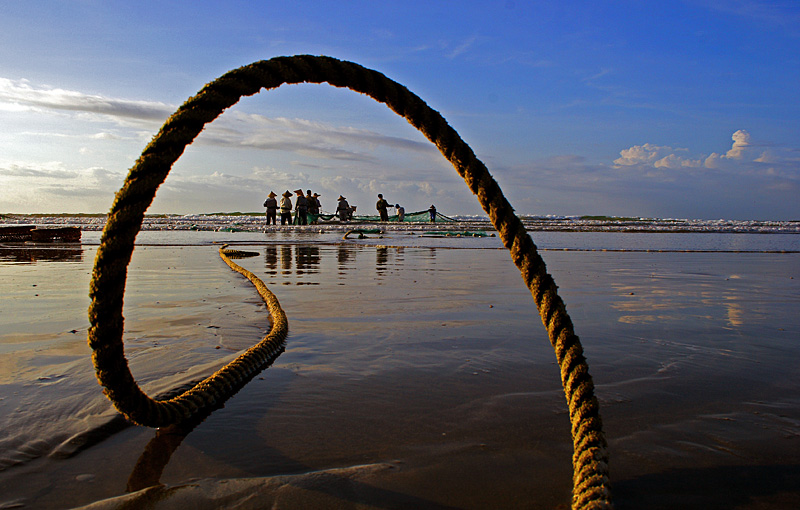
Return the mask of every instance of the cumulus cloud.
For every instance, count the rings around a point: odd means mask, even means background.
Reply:
[[[636,166],[651,166],[657,168],[667,168],[696,167],[701,165],[699,160],[687,158],[680,153],[686,152],[686,149],[677,149],[667,146],[659,146],[649,143],[642,145],[637,145],[625,150],[620,151],[620,158],[614,160],[615,167]]]
[[[760,173],[766,175],[782,175],[789,178],[798,179],[797,164],[800,160],[797,151],[764,143],[755,143],[747,130],[738,130],[730,136],[733,142],[730,149],[724,152],[713,152],[707,155],[701,154],[694,157],[688,156],[688,149],[650,144],[638,145],[620,151],[620,157],[613,161],[615,168],[631,167],[645,170],[649,168],[665,170],[690,169],[702,169],[721,170],[736,173]]]
[[[744,130],[738,130],[732,135],[732,139],[734,142],[732,147],[726,154],[726,158],[737,159],[742,159],[747,149],[750,145],[750,134]]]

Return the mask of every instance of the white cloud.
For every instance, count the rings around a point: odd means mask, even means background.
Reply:
[[[697,169],[701,168],[725,171],[731,173],[772,175],[798,179],[798,163],[800,159],[797,151],[764,143],[755,143],[747,130],[738,130],[730,136],[733,142],[731,148],[723,153],[718,152],[692,157],[687,157],[688,149],[650,144],[638,145],[620,151],[620,158],[614,160],[615,168],[630,167],[646,171],[653,168],[662,170]]]
[[[335,126],[321,122],[302,119],[272,118],[260,115],[231,111],[206,127],[198,143],[221,146],[242,147],[264,150],[281,150],[321,159],[360,161],[377,161],[371,153],[378,148],[408,151],[429,155],[436,155],[436,150],[430,143],[386,135],[372,131],[346,126]],[[81,117],[85,121],[92,121],[92,115],[103,117],[102,121],[112,119],[125,126],[130,120],[143,121],[164,121],[176,108],[161,102],[120,99],[68,90],[31,85],[27,80],[12,80],[0,77],[0,107],[17,111],[27,108],[42,111],[66,111],[88,116]],[[90,137],[99,140],[119,140],[120,135],[103,130]],[[153,129],[159,124],[152,122]]]
[[[461,43],[446,56],[451,59],[452,59],[457,57],[466,52],[477,40],[477,36],[473,36],[466,40]]]
[[[174,111],[175,107],[160,102],[132,100],[113,98],[57,88],[50,88],[33,86],[26,80],[12,80],[5,78],[0,78],[0,103],[6,108],[22,109],[26,108],[60,110],[98,114],[114,117],[128,118],[151,121],[164,120]]]
[[[286,151],[307,157],[331,160],[377,163],[379,159],[375,153],[381,150],[397,150],[430,158],[440,157],[434,146],[428,142],[387,135],[373,131],[346,126],[337,126],[321,122],[302,119],[274,118],[232,110],[207,126],[197,140],[198,144],[228,147]],[[79,137],[97,140],[148,140],[161,122],[176,109],[171,105],[153,101],[137,101],[83,93],[76,91],[32,85],[26,80],[12,80],[0,77],[0,108],[17,111],[32,110],[43,112],[72,112],[76,118],[86,123],[107,123],[110,119],[120,126],[153,129],[149,131],[126,131],[118,134],[104,126],[93,134],[83,134],[50,132],[39,135],[51,137]]]
[[[737,15],[750,22],[756,21],[764,24],[772,29],[776,27],[786,30],[793,35],[797,35],[800,24],[800,14],[797,10],[794,2],[770,2],[758,0],[704,0],[709,7],[716,10]]]
[[[613,161],[616,166],[626,166],[649,165],[657,166],[656,163],[673,154],[675,150],[672,147],[660,146],[647,143],[646,144],[633,146],[620,152],[620,158]]]
[[[432,144],[399,137],[388,136],[377,132],[346,126],[335,126],[321,122],[302,119],[272,118],[255,114],[246,114],[234,111],[227,114],[208,127],[206,131],[198,138],[198,143],[222,146],[251,148],[263,150],[281,150],[321,159],[373,162],[378,161],[372,153],[379,148],[399,150],[431,156],[439,154]]]
[[[117,140],[121,139],[121,137],[115,134],[107,132],[100,132],[91,136],[91,138],[99,140]]]
[[[43,165],[23,164],[11,164],[4,167],[0,167],[0,176],[19,178],[54,179],[58,180],[63,179],[74,179],[78,177],[79,173],[75,171],[65,169],[61,163],[56,162],[52,162]]]
[[[656,161],[653,165],[656,168],[678,169],[681,168],[697,168],[702,166],[702,162],[700,159],[694,160],[696,159],[683,158],[672,153]]]
[[[738,130],[731,136],[734,143],[731,149],[726,153],[726,157],[732,159],[742,159],[746,151],[750,146],[750,134],[744,130]]]
[[[0,166],[0,180],[3,192],[0,196],[0,211],[28,213],[57,211],[62,212],[96,212],[109,210],[114,194],[122,184],[124,177],[123,173],[110,171],[100,167],[72,168],[60,162],[50,162],[45,164],[27,163],[17,163]]]

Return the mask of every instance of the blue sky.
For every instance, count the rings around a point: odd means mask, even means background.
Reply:
[[[328,55],[370,67],[405,85],[443,115],[485,163],[519,214],[606,215],[714,219],[800,219],[800,3],[794,1],[716,0],[658,1],[511,1],[297,2],[87,1],[4,2],[0,26],[0,212],[106,212],[131,165],[167,117],[202,86],[230,69],[275,56],[299,54]],[[381,104],[356,93],[323,85],[294,85],[248,97],[210,124],[174,167],[148,212],[258,211],[268,190],[312,189],[322,194],[323,210],[332,210],[339,193],[370,214],[378,192],[412,212],[434,204],[444,214],[478,214],[481,208],[452,168],[424,137]]]

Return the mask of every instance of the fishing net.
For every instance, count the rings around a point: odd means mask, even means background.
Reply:
[[[426,210],[404,214],[403,223],[430,223],[430,212]],[[318,223],[325,223],[340,222],[338,215],[332,214],[315,214],[307,213],[307,218],[309,223],[316,221]],[[370,216],[354,215],[350,221],[356,223],[368,223],[381,221],[379,215]],[[437,212],[436,215],[436,222],[455,222],[456,220]],[[387,222],[399,222],[399,215],[390,215]],[[297,224],[297,220],[295,217],[294,224]]]

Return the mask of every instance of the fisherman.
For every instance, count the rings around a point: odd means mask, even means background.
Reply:
[[[398,222],[403,222],[404,220],[405,208],[399,205],[400,204],[395,204],[396,211],[398,218]]]
[[[297,194],[295,208],[296,213],[297,217],[297,225],[307,225],[308,202],[303,194],[302,188],[294,191]]]
[[[339,216],[340,221],[345,222],[350,218],[351,212],[351,208],[348,203],[345,197],[344,198],[341,194],[338,198],[338,203],[336,212]]]
[[[378,200],[376,204],[376,209],[378,210],[380,217],[380,221],[388,221],[388,213],[387,209],[391,205],[384,199],[382,194],[378,194]]]
[[[319,202],[311,192],[311,190],[307,190],[305,198],[307,202],[307,209],[308,207],[307,215],[310,216],[309,223],[316,223],[317,218],[319,214]]]
[[[290,199],[291,194],[288,190],[282,194],[282,198],[280,202],[281,216],[281,225],[292,224],[292,203]]]
[[[428,210],[430,214],[430,222],[432,222],[432,223],[436,221],[436,207],[432,204]]]
[[[275,197],[278,196],[271,190],[268,196],[263,205],[266,209],[266,224],[269,225],[270,223],[274,225],[276,224],[276,213],[278,206],[277,201]]]
[[[321,212],[321,203],[318,197],[322,195],[315,193],[314,192],[313,196],[315,203],[316,210],[319,212]]]

